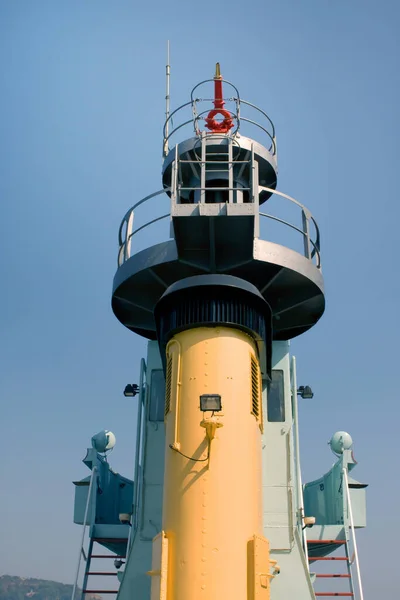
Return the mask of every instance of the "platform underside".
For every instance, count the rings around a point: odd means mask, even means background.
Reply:
[[[112,304],[114,313],[121,323],[132,331],[149,339],[156,339],[156,331],[154,317],[154,308],[161,296],[171,284],[186,277],[209,273],[223,273],[243,278],[256,286],[272,308],[274,340],[286,340],[298,336],[313,326],[323,314],[325,305],[322,272],[309,260],[292,250],[274,243],[255,238],[252,255],[239,261],[224,261],[219,264],[214,259],[211,267],[206,256],[197,255],[193,260],[179,258],[176,243],[172,240],[155,245],[134,255],[119,268],[114,278]]]

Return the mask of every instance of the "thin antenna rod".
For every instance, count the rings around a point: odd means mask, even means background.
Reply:
[[[167,53],[166,76],[166,98],[165,96],[166,104],[166,110],[165,114],[166,118],[165,135],[163,152],[165,157],[168,153],[168,144],[169,126],[170,104],[170,42],[168,39],[167,44]]]

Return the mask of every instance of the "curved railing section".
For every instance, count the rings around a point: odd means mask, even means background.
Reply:
[[[260,142],[266,147],[273,156],[277,157],[277,144],[274,124],[266,112],[255,105],[240,98],[239,91],[230,81],[223,80],[224,88],[228,88],[232,95],[223,97],[224,110],[228,112],[233,122],[233,127],[230,132],[224,135],[235,138],[241,134],[246,135],[243,130],[250,125],[256,133],[260,134]],[[163,154],[167,155],[176,142],[176,134],[184,128],[192,130],[195,135],[200,137],[204,133],[210,136],[216,135],[207,130],[205,125],[207,116],[214,107],[214,98],[200,97],[201,87],[215,80],[209,79],[201,82],[192,89],[190,101],[186,102],[170,113],[164,125],[163,136]],[[174,143],[171,145],[172,137]]]
[[[264,191],[271,194],[271,198],[262,205],[267,208],[273,205],[273,197],[279,198],[279,208],[269,212],[260,211],[259,216],[264,221],[278,224],[288,231],[295,231],[300,237],[300,253],[297,245],[293,249],[301,254],[319,269],[321,268],[320,235],[316,220],[308,209],[294,198],[282,192],[267,187],[259,186],[259,191]],[[141,206],[164,193],[169,204],[171,200],[167,193],[170,188],[160,190],[141,199],[125,214],[120,226],[118,236],[119,247],[118,256],[118,268],[134,254],[138,251],[134,246],[134,236],[159,221],[170,218],[170,212],[156,216],[143,224],[135,228],[135,211]],[[296,207],[297,217],[293,221],[282,217],[285,212],[285,202],[291,208]],[[277,243],[290,248],[292,244],[288,242],[287,235],[279,233]],[[267,227],[265,235],[261,226],[261,238],[272,241]]]
[[[118,237],[119,248],[118,255],[118,268],[136,252],[132,252],[132,238],[141,231],[157,222],[170,217],[170,212],[156,217],[134,229],[135,219],[135,210],[140,206],[158,196],[165,193],[169,191],[169,187],[151,194],[138,201],[132,208],[128,210],[122,220],[119,228]],[[167,196],[168,202],[170,202],[170,198]]]
[[[287,220],[281,218],[276,215],[264,212],[259,213],[260,217],[266,218],[281,224],[299,233],[303,243],[303,253],[304,257],[312,261],[319,270],[321,267],[320,240],[320,234],[318,225],[314,217],[308,209],[294,198],[282,192],[263,186],[259,186],[259,189],[271,193],[272,196],[278,196],[288,201],[299,208],[299,213],[301,217],[301,224],[297,225]],[[270,199],[264,206],[268,206],[271,201]]]

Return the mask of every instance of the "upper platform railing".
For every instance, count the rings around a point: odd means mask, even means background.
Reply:
[[[233,95],[221,98],[224,115],[216,115],[214,121],[217,127],[222,125],[227,117],[232,121],[232,128],[225,134],[233,138],[251,133],[250,137],[254,138],[267,148],[272,155],[277,159],[277,142],[274,124],[266,112],[255,105],[240,98],[239,90],[229,81],[223,80],[224,86],[229,88]],[[199,96],[200,87],[216,80],[208,79],[199,83],[192,89],[190,101],[186,102],[170,113],[164,125],[163,136],[163,153],[165,157],[177,142],[177,133],[181,131],[182,137],[186,133],[186,137],[194,135],[200,137],[204,131],[211,136],[216,134],[208,130],[210,121],[209,117],[210,113],[215,112],[215,98],[203,97]]]
[[[308,209],[298,201],[288,195],[273,189],[259,186],[259,190],[269,192],[272,196],[263,206],[268,208],[268,212],[260,211],[260,238],[283,245],[301,254],[319,269],[321,268],[320,242],[320,232],[316,221]],[[118,268],[132,256],[144,248],[134,243],[139,236],[138,234],[146,232],[145,247],[149,247],[147,229],[159,222],[168,220],[168,226],[171,213],[171,204],[175,201],[168,194],[171,190],[166,188],[149,195],[137,202],[125,215],[120,225],[118,237],[119,248],[118,255]],[[136,212],[139,207],[149,203],[154,203],[158,196],[162,197],[162,206],[165,202],[165,211],[146,221],[142,219],[136,227]],[[169,230],[165,228],[162,232],[153,230],[155,243],[170,239]],[[154,207],[148,206],[148,212],[153,213]],[[210,188],[198,188],[207,193]],[[223,191],[224,187],[217,190]],[[157,209],[161,208],[159,203]],[[289,235],[294,232],[294,236]]]

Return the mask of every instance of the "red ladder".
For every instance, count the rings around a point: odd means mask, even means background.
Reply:
[[[331,546],[336,544],[337,548],[335,550],[343,547],[345,551],[345,556],[309,556],[309,562],[320,561],[346,561],[347,573],[316,573],[316,581],[319,579],[328,579],[339,580],[346,579],[349,583],[349,591],[345,592],[340,591],[332,592],[322,592],[316,591],[314,592],[316,597],[350,597],[354,598],[354,592],[351,569],[351,561],[349,557],[349,548],[346,540],[307,540],[309,551],[312,545],[319,545],[326,544]]]
[[[88,589],[88,581],[90,576],[94,576],[117,577],[118,573],[117,571],[109,571],[91,570],[92,559],[111,559],[115,560],[120,559],[125,559],[127,555],[103,554],[97,554],[93,553],[93,549],[94,543],[100,543],[106,541],[99,538],[91,538],[90,541],[88,551],[88,555],[84,557],[86,564],[82,591],[81,600],[85,600],[85,595],[92,594],[117,594],[119,589]],[[115,540],[110,539],[105,540],[110,543]],[[119,539],[114,542],[119,542],[122,540]]]

